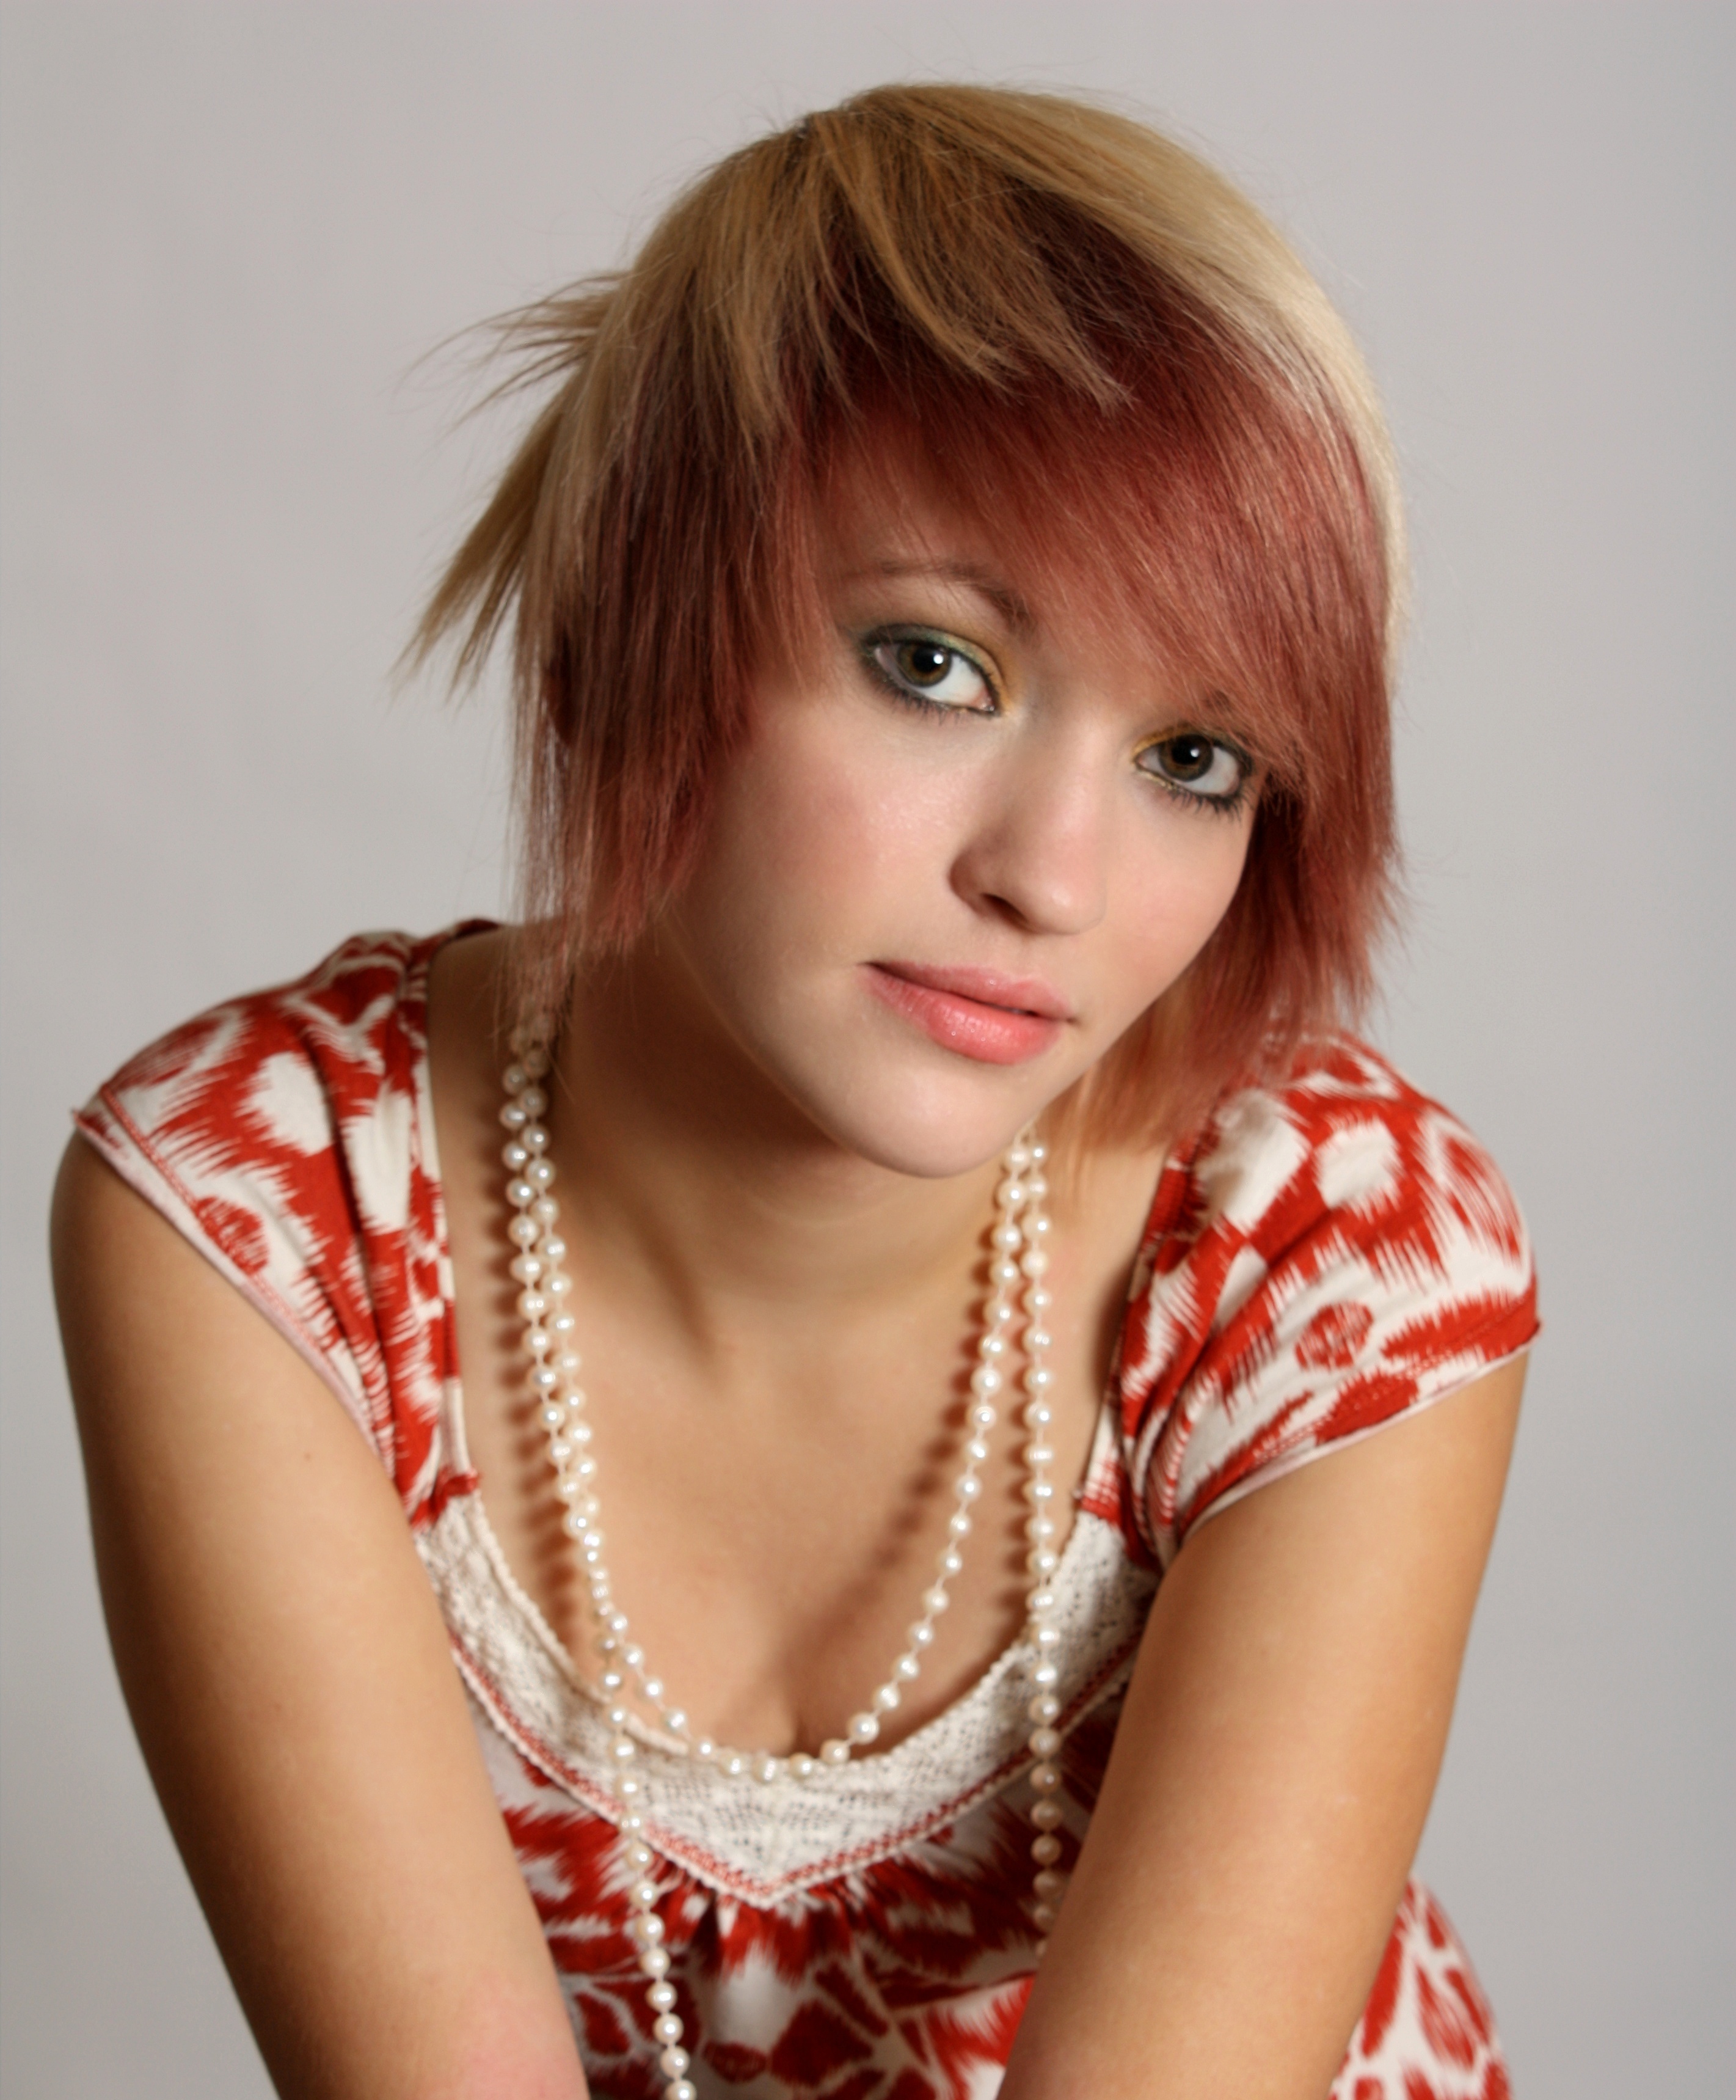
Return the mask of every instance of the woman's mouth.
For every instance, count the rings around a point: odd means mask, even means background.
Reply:
[[[1014,977],[973,967],[933,967],[899,961],[875,963],[866,966],[870,986],[882,1001],[921,1029],[938,1045],[981,1062],[1011,1065],[1033,1059],[1054,1046],[1072,1013],[1060,995],[1040,980]]]

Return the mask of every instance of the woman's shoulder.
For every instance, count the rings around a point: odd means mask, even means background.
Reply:
[[[307,1146],[328,1139],[347,1113],[394,1085],[423,1046],[426,979],[430,960],[446,942],[469,929],[462,926],[430,938],[381,931],[354,935],[297,978],[228,999],[170,1030],[126,1061],[78,1114],[82,1127],[134,1136],[152,1149],[206,1157],[231,1145]]]
[[[1508,1185],[1486,1148],[1447,1107],[1415,1085],[1380,1052],[1352,1036],[1337,1035],[1315,1042],[1284,1079],[1235,1088],[1172,1154],[1172,1213],[1150,1237],[1158,1271],[1196,1255],[1203,1243],[1254,1246],[1276,1255],[1296,1238],[1327,1230],[1335,1239],[1372,1247],[1402,1242],[1425,1267],[1443,1259],[1448,1243],[1461,1238],[1506,1260],[1529,1253],[1522,1215]]]
[[[375,932],[348,939],[300,977],[224,1001],[173,1029],[127,1061],[74,1117],[80,1132],[111,1167],[247,1295],[337,1389],[382,1452],[399,1459],[406,1414],[432,1416],[442,1366],[436,1334],[444,1294],[437,1159],[427,1104],[426,984],[432,959],[468,924],[430,937]]]
[[[1233,1089],[1171,1157],[1140,1254],[1122,1346],[1120,1390],[1129,1469],[1140,1485],[1152,1542],[1166,1559],[1192,1521],[1280,1471],[1442,1396],[1528,1344],[1537,1328],[1532,1255],[1522,1213],[1499,1167],[1465,1125],[1365,1043],[1337,1035],[1315,1043],[1284,1079]]]

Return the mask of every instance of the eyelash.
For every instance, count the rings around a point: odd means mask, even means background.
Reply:
[[[1002,708],[999,685],[989,668],[975,652],[945,631],[916,626],[893,626],[873,630],[860,638],[858,647],[866,669],[882,688],[927,719],[998,715]],[[919,689],[901,682],[879,660],[879,651],[911,643],[929,645],[948,654],[975,672],[983,682],[992,706],[976,707],[936,700]]]
[[[915,626],[876,629],[861,637],[857,646],[865,668],[883,690],[927,721],[972,716],[994,717],[1001,713],[1001,694],[994,675],[975,652],[945,631]],[[915,687],[905,684],[880,661],[879,651],[907,643],[927,643],[971,668],[981,678],[992,705],[978,707],[937,701]],[[1250,754],[1230,739],[1183,728],[1143,745],[1135,757],[1191,735],[1200,735],[1236,761],[1240,774],[1235,790],[1228,795],[1202,795],[1155,770],[1135,765],[1143,776],[1179,807],[1224,816],[1236,815],[1246,802],[1256,770]]]

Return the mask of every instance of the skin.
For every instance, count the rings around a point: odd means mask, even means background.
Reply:
[[[632,955],[581,986],[561,1038],[551,1120],[618,1595],[699,1731],[784,1751],[835,1734],[896,1652],[941,1544],[996,1159],[1013,1134],[1083,1073],[1196,954],[1235,892],[1258,781],[1227,810],[1176,794],[1179,759],[1215,795],[1242,770],[1210,744],[1212,700],[1060,624],[998,573],[982,533],[921,489],[892,509],[859,488],[838,502],[823,583],[831,629],[817,660],[763,681],[752,736],[722,781],[696,878]],[[301,2096],[577,2096],[585,2090],[550,1962],[487,1785],[433,1599],[388,1483],[318,1379],[171,1229],[76,1144],[57,1189],[54,1248],[104,1589],[121,1680],[170,1820],[280,2090]],[[1188,1542],[1154,1605],[1100,1807],[1010,2066],[1004,2095],[1323,2095],[1369,1986],[1432,1790],[1512,1430],[1519,1380],[1510,1370],[1245,1500]],[[520,1383],[496,1197],[504,932],[443,951],[431,989],[432,1074],[455,1271],[467,1436],[507,1561],[581,1662],[585,1631]],[[1058,1472],[1082,1472],[1157,1157],[1150,1148],[1095,1154],[1055,1180]],[[885,1732],[891,1743],[956,1699],[1019,1628],[1022,1591],[1014,1440],[1000,1432],[972,1545],[923,1675]],[[1045,986],[1058,1017],[1032,1056],[994,1064],[945,1045],[888,995],[888,966],[986,968]]]

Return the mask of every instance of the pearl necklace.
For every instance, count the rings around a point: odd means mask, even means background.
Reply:
[[[802,1780],[844,1763],[879,1738],[883,1716],[897,1709],[933,1640],[982,1491],[980,1473],[1009,1375],[1002,1365],[1022,1314],[1024,1447],[1029,1664],[1034,1877],[1031,1914],[1042,1955],[1062,1895],[1059,1752],[1060,1630],[1052,1580],[1059,1564],[1053,1501],[1049,1313],[1046,1147],[1028,1130],[1007,1149],[997,1192],[986,1299],[946,1544],[904,1648],[866,1706],[814,1755],[740,1751],[692,1734],[685,1714],[668,1702],[618,1604],[604,1560],[597,1476],[564,1260],[547,1124],[549,1027],[534,1020],[513,1030],[503,1109],[511,1276],[518,1284],[529,1384],[546,1432],[565,1533],[577,1546],[595,1617],[606,1708],[631,1905],[628,1933],[638,1950],[668,2100],[697,2100],[672,1984],[642,1807],[643,1791],[625,1699],[629,1682],[657,1715],[672,1747],[733,1778],[769,1783],[786,1776]]]

